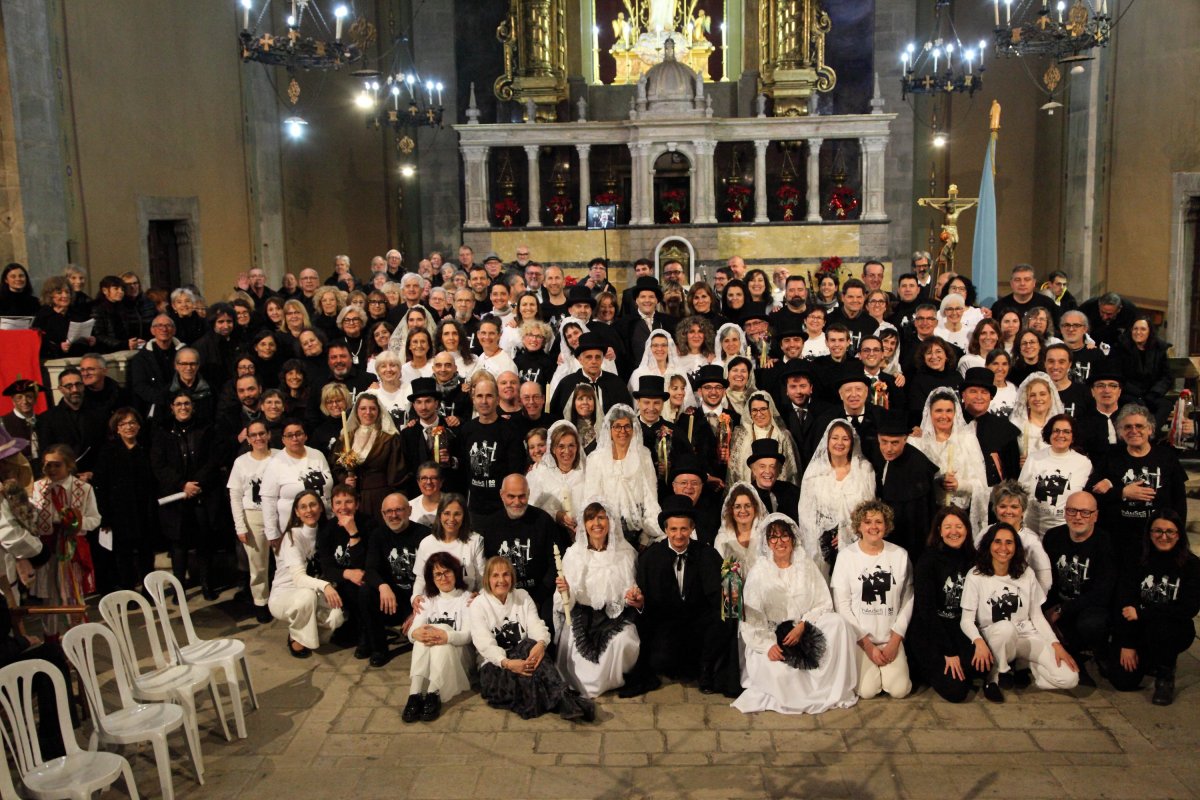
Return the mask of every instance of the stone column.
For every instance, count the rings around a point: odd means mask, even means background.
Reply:
[[[528,204],[528,216],[527,227],[541,227],[540,217],[541,207],[540,192],[539,145],[524,145],[527,158]]]
[[[652,175],[649,164],[647,163],[650,145],[643,142],[629,144],[631,155],[631,225],[648,225],[653,223]]]
[[[243,72],[242,94],[245,111],[244,139],[247,153],[246,166],[251,208],[251,240],[254,249],[248,266],[259,266],[266,272],[268,285],[280,285],[286,269],[286,258],[282,199],[283,185],[280,146],[278,99],[268,73],[259,68]]]
[[[485,146],[463,146],[462,151],[465,169],[465,178],[464,183],[466,195],[465,210],[465,227],[485,227],[489,226],[488,211],[489,196],[487,174],[487,161],[489,148]]]
[[[14,128],[10,138],[15,143],[29,272],[36,287],[51,275],[60,275],[68,259],[67,243],[70,238],[66,178],[68,167],[62,147],[63,133],[59,113],[60,101],[53,58],[55,49],[50,30],[54,24],[51,5],[33,0],[3,0],[0,4],[6,41]]]
[[[576,146],[578,157],[579,179],[579,195],[578,206],[579,218],[578,225],[586,228],[586,210],[591,201],[590,174],[590,145],[581,144]]]
[[[892,148],[885,162],[886,188],[884,195],[885,213],[889,220],[887,252],[893,253],[903,262],[914,249],[914,243],[924,240],[924,231],[913,233],[914,192],[926,194],[927,182],[919,186],[914,185],[914,152],[926,153],[924,140],[918,148],[914,143],[915,113],[900,113],[891,123],[890,134]],[[903,47],[918,36],[917,9],[923,6],[910,0],[875,0],[873,14],[873,37],[866,40],[872,43],[874,71],[879,75],[880,92],[886,104],[883,109],[890,112],[905,109],[900,80],[902,65],[898,55]],[[921,165],[915,172],[928,176],[928,161],[922,154]],[[994,51],[988,47],[989,66],[995,65]],[[927,220],[923,211],[921,219],[922,228]],[[895,268],[893,275],[903,272],[903,268]],[[885,284],[884,289],[894,288]]]
[[[713,177],[713,157],[716,141],[698,141],[694,143],[697,156],[694,172],[695,177],[694,184],[695,188],[692,206],[691,222],[699,224],[710,224],[716,222],[715,206],[716,202]]]
[[[886,166],[884,157],[888,140],[887,137],[864,137],[859,139],[862,182],[863,208],[862,220],[886,220],[887,216],[884,205],[885,172]]]
[[[756,159],[755,164],[755,213],[752,222],[756,224],[769,222],[767,210],[768,206],[766,170],[766,152],[769,144],[768,140],[755,140]]]
[[[822,218],[820,212],[820,150],[824,139],[817,138],[807,139],[808,154],[807,163],[807,211],[806,220],[810,222],[820,222]]]

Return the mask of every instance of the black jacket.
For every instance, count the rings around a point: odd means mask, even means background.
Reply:
[[[148,340],[150,336],[149,323],[141,317],[137,308],[124,302],[113,303],[101,297],[93,306],[91,314],[95,322],[92,335],[96,338],[96,351],[103,353],[107,353],[129,350],[129,339],[136,338]]]

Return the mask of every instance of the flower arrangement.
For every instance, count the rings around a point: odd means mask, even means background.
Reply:
[[[344,469],[351,472],[361,465],[361,460],[356,452],[351,448],[347,448],[340,453],[335,462]]]
[[[827,206],[827,212],[831,214],[833,219],[846,219],[858,209],[859,202],[852,189],[846,186],[838,185],[832,191]]]
[[[660,196],[660,203],[664,211],[668,213],[669,217],[668,222],[677,224],[681,222],[681,214],[687,199],[687,195],[685,191],[681,189],[669,189],[662,192]]]
[[[444,452],[443,438],[445,433],[445,427],[441,425],[436,425],[431,428],[432,448],[432,453],[433,461],[440,463]]]
[[[789,183],[784,183],[775,191],[775,196],[780,206],[783,210],[783,220],[790,221],[794,219],[798,208],[804,197],[798,188]]]
[[[594,203],[598,205],[617,205],[619,206],[623,204],[623,196],[619,193],[612,191],[607,191],[594,196]]]
[[[731,184],[726,187],[725,195],[726,209],[731,215],[734,221],[742,221],[744,210],[749,201],[752,192],[751,188],[740,183],[738,184]]]
[[[819,273],[830,274],[837,276],[840,270],[843,261],[837,256],[832,256],[821,261]]]
[[[83,519],[81,512],[77,509],[72,507],[65,510],[61,516],[61,523],[68,532],[73,534],[79,532],[82,526]]]
[[[577,285],[578,281],[575,276],[568,275],[564,279],[564,287],[569,289],[571,287]]]
[[[545,207],[552,219],[552,224],[561,226],[565,224],[565,217],[573,210],[573,203],[566,195],[559,193],[551,197],[547,202]]]
[[[505,227],[512,227],[515,221],[516,217],[521,211],[521,206],[513,196],[506,196],[493,204],[493,211],[496,219]]]
[[[736,619],[740,620],[744,618],[743,591],[745,577],[742,573],[743,569],[741,562],[734,559],[724,559],[721,568],[722,620],[731,619]]]

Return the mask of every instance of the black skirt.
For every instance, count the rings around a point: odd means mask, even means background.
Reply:
[[[603,610],[580,604],[571,607],[571,625],[576,649],[582,658],[594,664],[598,664],[601,657],[611,640],[633,621],[635,611],[627,606],[617,618],[610,618]]]
[[[483,665],[480,671],[480,685],[481,695],[492,707],[512,710],[524,719],[530,719],[548,712],[557,711],[564,697],[569,695],[568,686],[554,665],[552,659],[543,658],[535,672],[528,676],[515,674],[511,671],[489,663]],[[535,644],[532,639],[525,639],[505,651],[508,659],[526,659]]]

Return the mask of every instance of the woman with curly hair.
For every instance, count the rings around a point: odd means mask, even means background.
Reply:
[[[714,357],[714,348],[715,332],[713,323],[704,315],[696,314],[685,318],[676,326],[674,335],[678,357],[678,368],[686,374],[692,373],[711,362]]]

